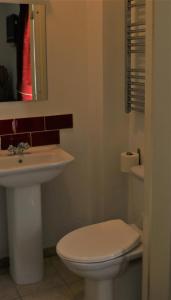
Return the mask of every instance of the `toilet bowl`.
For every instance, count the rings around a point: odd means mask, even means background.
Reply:
[[[131,260],[133,260],[142,256],[142,252],[141,231],[134,225],[129,225],[119,219],[117,220],[111,220],[77,229],[67,235],[58,242],[56,250],[59,256],[64,263],[71,271],[85,279],[85,300],[114,300],[114,287],[113,280],[117,278],[126,268]]]

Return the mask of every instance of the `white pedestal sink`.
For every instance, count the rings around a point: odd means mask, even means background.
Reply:
[[[74,159],[71,155],[57,146],[41,147],[30,148],[27,153],[21,156],[9,156],[6,151],[0,151],[0,185],[7,188],[7,200],[8,222],[9,255],[10,257],[10,273],[16,283],[21,284],[28,284],[40,281],[43,276],[43,258],[42,235],[41,197],[41,183],[49,181],[58,175],[63,170],[66,165]]]

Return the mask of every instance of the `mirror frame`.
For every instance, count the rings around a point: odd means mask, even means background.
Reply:
[[[31,13],[30,11],[32,23],[31,21],[32,42],[33,41],[31,50],[32,54],[31,53],[32,61],[32,67],[33,89],[33,101],[42,100],[48,99],[47,98],[47,61],[46,48],[47,50],[46,41],[46,21],[45,23],[46,15],[46,10],[45,5],[39,4],[32,4],[30,5]]]

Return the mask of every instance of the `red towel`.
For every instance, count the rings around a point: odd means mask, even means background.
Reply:
[[[23,58],[23,65],[22,76],[22,80],[20,88],[21,100],[25,101],[29,101],[32,100],[32,82],[31,65],[30,46],[30,19],[28,14],[28,19],[26,23],[24,34],[23,45],[23,54],[22,52]]]

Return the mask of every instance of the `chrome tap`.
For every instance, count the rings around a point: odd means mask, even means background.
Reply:
[[[14,145],[9,145],[8,150],[9,151],[10,155],[21,155],[23,154],[25,150],[27,150],[30,146],[28,143],[20,142],[17,147],[13,146]]]

